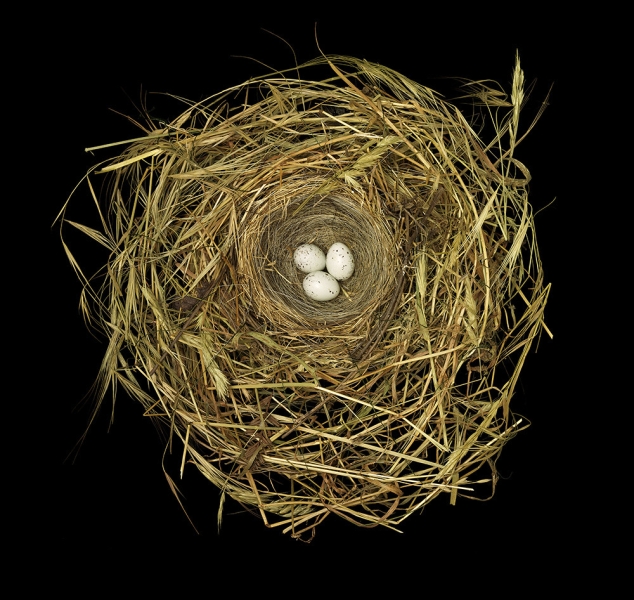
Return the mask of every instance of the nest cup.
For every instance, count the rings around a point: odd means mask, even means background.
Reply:
[[[360,323],[360,317],[369,315],[380,302],[393,291],[398,266],[395,233],[387,228],[379,215],[375,215],[364,209],[361,194],[319,196],[320,180],[314,183],[316,196],[305,195],[305,184],[299,198],[283,185],[281,194],[277,193],[267,201],[262,214],[257,214],[246,227],[238,255],[238,272],[245,275],[254,305],[262,317],[283,327],[288,333],[313,335],[324,325],[329,327],[328,332],[336,325],[350,333],[352,323]],[[335,242],[343,242],[350,248],[355,258],[356,271],[350,280],[342,284],[345,292],[327,303],[314,301],[307,297],[302,288],[302,281],[305,275],[296,268],[293,259],[294,249],[305,243],[315,244],[325,251]]]
[[[334,514],[363,526],[395,527],[440,494],[450,499],[491,494],[496,482],[495,460],[505,443],[525,425],[509,410],[514,388],[531,343],[545,326],[542,319],[549,288],[544,282],[527,191],[529,172],[515,156],[524,77],[517,61],[510,98],[483,84],[470,84],[467,95],[491,118],[492,137],[485,142],[457,109],[434,92],[385,67],[346,57],[324,57],[300,67],[300,74],[326,64],[333,76],[319,81],[278,73],[246,82],[198,104],[188,103],[185,111],[166,128],[150,127],[118,156],[87,178],[109,177],[101,198],[95,195],[104,230],[72,224],[111,251],[100,286],[86,279],[81,303],[89,320],[106,332],[108,345],[100,373],[100,400],[111,386],[120,385],[145,406],[145,415],[168,426],[170,450],[181,452],[182,474],[190,463],[221,490],[220,521],[226,495],[259,514],[266,525],[306,539],[320,522]],[[298,245],[312,242],[325,250],[336,241],[350,246],[357,268],[335,301],[315,302],[305,296],[292,254]]]

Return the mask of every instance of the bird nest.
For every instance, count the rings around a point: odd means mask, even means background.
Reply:
[[[361,525],[394,527],[440,494],[471,496],[476,485],[496,480],[494,462],[503,445],[522,427],[508,407],[529,347],[544,326],[542,316],[547,297],[527,196],[528,170],[514,157],[524,77],[517,61],[510,100],[494,89],[472,83],[469,91],[492,117],[493,137],[486,143],[457,109],[430,90],[385,67],[350,58],[327,56],[301,67],[329,66],[330,77],[316,82],[282,73],[254,79],[200,103],[190,103],[176,120],[127,143],[127,149],[98,172],[110,174],[101,199],[90,185],[101,214],[102,231],[72,223],[110,250],[100,289],[86,280],[82,303],[88,317],[105,331],[109,342],[101,369],[101,395],[118,383],[143,404],[147,416],[168,425],[171,450],[181,441],[182,465],[192,463],[222,491],[220,517],[225,494],[258,513],[267,525],[304,538],[331,513]],[[299,244],[312,243],[326,249],[334,242],[344,242],[355,256],[356,270],[335,300],[320,303],[305,296],[292,253]]]

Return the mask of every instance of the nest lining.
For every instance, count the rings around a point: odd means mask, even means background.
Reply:
[[[297,538],[309,534],[327,515],[336,514],[363,526],[396,526],[441,493],[471,496],[475,481],[495,482],[494,458],[519,427],[508,406],[526,354],[543,325],[542,315],[549,289],[544,283],[527,195],[528,171],[514,156],[523,80],[518,61],[510,102],[480,86],[475,96],[489,100],[488,109],[509,112],[490,144],[483,143],[458,110],[431,91],[382,66],[350,58],[329,57],[304,66],[329,64],[334,78],[316,82],[276,75],[247,82],[200,104],[192,104],[166,129],[149,130],[102,171],[111,173],[104,232],[81,228],[112,251],[100,291],[87,283],[81,305],[108,335],[109,344],[101,369],[101,392],[119,383],[146,407],[146,415],[168,424],[171,437],[182,440],[183,464],[191,462],[226,495],[257,511],[268,526],[280,526]],[[336,301],[321,304],[306,298],[291,257],[295,246],[314,242],[323,248],[343,240],[354,252],[357,269]]]
[[[350,333],[350,321],[360,314],[373,311],[393,289],[398,263],[396,234],[387,228],[381,218],[365,210],[355,194],[311,197],[293,194],[290,202],[286,197],[290,190],[284,185],[284,197],[271,197],[262,214],[255,215],[246,227],[238,255],[238,270],[250,284],[245,287],[251,290],[251,299],[264,319],[277,324],[291,334],[299,333],[314,334],[316,330],[325,325],[331,330],[334,325],[341,324],[346,333]],[[326,303],[314,301],[306,297],[302,287],[303,274],[293,264],[293,251],[302,244],[314,243],[325,251],[336,242],[343,242],[351,249],[356,261],[356,273],[342,285],[344,292],[337,298]],[[313,185],[316,191],[322,182],[318,180]]]

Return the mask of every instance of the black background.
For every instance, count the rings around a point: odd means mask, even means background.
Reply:
[[[324,7],[304,16],[272,10],[265,16],[254,15],[237,5],[218,12],[212,8],[163,12],[157,9],[139,17],[122,12],[95,12],[67,25],[46,44],[31,74],[35,85],[33,114],[48,146],[32,177],[46,176],[47,188],[37,197],[38,217],[43,217],[43,279],[51,281],[50,301],[41,304],[35,296],[32,310],[50,329],[42,356],[30,346],[25,362],[46,361],[48,374],[28,370],[38,392],[31,426],[42,430],[27,469],[30,491],[24,501],[32,506],[23,525],[36,548],[63,554],[66,564],[112,573],[151,564],[154,568],[201,569],[249,574],[344,569],[353,576],[394,578],[399,573],[426,573],[438,581],[521,581],[562,569],[559,558],[583,544],[570,504],[590,510],[590,500],[584,499],[571,432],[576,426],[570,403],[588,401],[589,388],[574,390],[568,374],[582,341],[574,336],[576,318],[568,306],[575,274],[566,255],[577,229],[577,215],[587,202],[573,186],[563,149],[575,144],[575,121],[570,109],[581,53],[588,51],[588,41],[570,37],[560,25],[526,11],[514,13],[420,7],[391,19],[386,5],[378,13],[369,6],[345,13],[345,7]],[[119,113],[138,116],[137,105],[146,92],[165,92],[197,100],[269,70],[293,66],[295,59],[287,44],[265,30],[281,36],[293,47],[299,64],[318,55],[315,28],[323,53],[347,54],[381,63],[449,96],[458,94],[457,84],[448,78],[495,79],[509,90],[517,49],[528,81],[537,80],[522,123],[527,127],[552,86],[548,109],[516,154],[531,170],[530,198],[535,210],[538,240],[547,278],[553,287],[545,318],[556,338],[543,337],[538,352],[529,354],[512,407],[533,424],[506,446],[498,465],[502,477],[494,498],[488,502],[461,500],[452,508],[444,496],[402,524],[402,535],[383,528],[361,529],[332,516],[320,526],[311,545],[293,541],[228,499],[221,533],[215,525],[220,493],[190,465],[178,482],[192,526],[168,486],[162,467],[177,481],[180,455],[163,457],[164,443],[138,404],[119,394],[113,415],[108,398],[81,445],[76,447],[88,424],[93,404],[90,393],[105,345],[86,330],[77,307],[81,287],[64,255],[57,226],[49,228],[60,208],[86,171],[109,153],[84,153],[84,148],[137,136],[139,131]],[[95,246],[68,231],[68,240],[81,255],[89,274],[105,259]],[[94,217],[85,185],[75,195],[68,216],[91,224]],[[171,104],[148,95],[150,109],[170,111]]]

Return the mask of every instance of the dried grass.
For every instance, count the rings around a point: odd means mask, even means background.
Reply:
[[[472,496],[473,485],[496,481],[495,460],[503,445],[523,426],[508,408],[525,358],[540,329],[549,287],[544,284],[527,192],[528,170],[514,157],[523,92],[523,76],[518,59],[510,101],[484,84],[470,84],[470,97],[479,99],[495,128],[494,138],[484,143],[458,110],[430,90],[385,67],[346,57],[323,57],[299,68],[302,75],[315,66],[330,65],[332,77],[322,81],[290,78],[285,72],[255,79],[187,108],[173,123],[130,142],[122,155],[100,170],[110,178],[105,199],[90,189],[102,217],[102,232],[72,223],[111,251],[100,290],[87,282],[81,301],[87,318],[105,332],[109,341],[100,373],[100,398],[118,384],[145,406],[146,415],[168,425],[171,449],[181,440],[183,466],[190,461],[225,494],[260,513],[264,522],[299,537],[314,534],[314,527],[332,513],[364,526],[383,525],[394,528],[441,493]],[[306,299],[291,256],[296,245],[313,242],[326,248],[334,241],[346,242],[356,257],[357,270],[337,299],[325,304]],[[82,277],[78,261],[67,248],[69,258]]]

